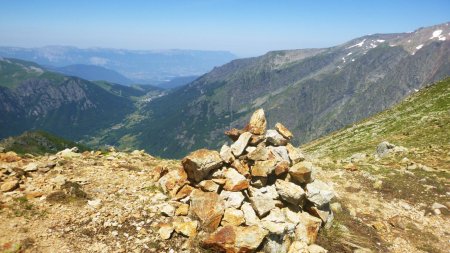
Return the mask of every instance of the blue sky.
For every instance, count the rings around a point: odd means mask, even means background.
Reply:
[[[450,21],[450,0],[428,0],[424,1],[408,0],[373,1],[359,0],[272,1],[258,0],[164,0],[158,1],[94,0],[60,1],[40,0],[33,1],[17,0],[0,0],[0,45],[7,46],[35,47],[49,45],[70,45],[83,48],[90,47],[100,47],[138,49],[185,49],[228,50],[240,56],[250,56],[262,54],[271,50],[333,46],[363,35],[377,33],[408,32],[421,27]]]

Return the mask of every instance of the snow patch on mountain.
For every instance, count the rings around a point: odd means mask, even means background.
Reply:
[[[351,46],[347,47],[347,49],[350,49],[356,47],[362,47],[364,43],[366,40],[367,39],[363,39],[361,42]]]

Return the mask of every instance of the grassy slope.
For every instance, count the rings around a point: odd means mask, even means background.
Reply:
[[[7,151],[13,151],[19,154],[24,154],[28,153],[30,154],[41,155],[47,153],[55,153],[66,148],[78,147],[80,151],[85,151],[90,149],[83,145],[62,138],[43,131],[31,131],[21,134],[20,136],[10,137],[1,141],[0,140],[0,145]]]
[[[313,153],[323,157],[326,156],[336,159],[342,159],[348,157],[357,152],[364,152],[370,154],[374,153],[376,146],[381,142],[385,140],[398,145],[417,150],[419,160],[430,167],[450,169],[450,162],[446,153],[450,150],[450,78],[447,79],[426,88],[412,95],[404,101],[390,109],[382,112],[372,117],[343,130],[335,132],[323,138],[318,139],[303,146],[308,152]]]

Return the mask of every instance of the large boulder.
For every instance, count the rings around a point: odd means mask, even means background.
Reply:
[[[214,231],[219,225],[223,216],[225,208],[224,202],[218,194],[214,192],[204,192],[200,190],[194,190],[191,194],[190,212],[193,217],[197,218],[200,222],[203,230],[208,231]]]
[[[217,151],[214,151],[205,149],[201,149],[191,153],[182,160],[182,164],[189,178],[190,179],[196,181],[194,182],[199,182],[203,179],[209,174],[211,170],[218,168],[222,165],[222,159]]]

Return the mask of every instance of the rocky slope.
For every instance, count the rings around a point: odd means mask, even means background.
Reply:
[[[269,122],[283,122],[299,137],[295,143],[304,143],[351,124],[390,107],[415,90],[435,81],[441,80],[450,74],[450,60],[449,23],[423,28],[411,33],[368,35],[331,48],[281,51],[271,52],[260,57],[236,60],[215,69],[186,86],[162,98],[153,101],[143,108],[142,117],[139,122],[123,122],[123,127],[110,132],[99,142],[111,144],[144,148],[155,155],[180,157],[190,151],[204,146],[218,148],[221,144],[218,140],[225,140],[221,134],[225,129],[243,124],[245,120],[255,108],[264,107]]]
[[[137,97],[146,95],[147,91],[103,82],[95,83],[74,77],[68,77],[55,73],[47,71],[40,66],[34,63],[13,59],[5,59],[1,58],[0,66],[0,138],[21,134],[22,132],[33,129],[42,129],[72,140],[77,140],[88,134],[92,134],[101,129],[114,125],[136,109],[135,101]],[[159,95],[159,89],[154,89]]]
[[[328,252],[315,243],[319,229],[332,223],[333,217],[329,202],[335,197],[332,187],[316,178],[316,167],[306,160],[300,150],[289,144],[293,134],[280,123],[275,126],[276,130],[266,130],[266,121],[263,110],[258,110],[252,117],[249,124],[242,130],[234,129],[227,133],[234,142],[230,147],[224,146],[220,152],[204,149],[193,152],[181,161],[158,160],[142,151],[134,151],[130,154],[117,152],[113,148],[106,154],[95,152],[78,153],[76,148],[63,150],[55,155],[18,157],[14,152],[0,153],[1,226],[8,229],[0,230],[0,241],[3,250],[11,252],[50,252],[56,249],[63,252],[135,251],[140,252],[202,252],[207,249],[216,252]]]

